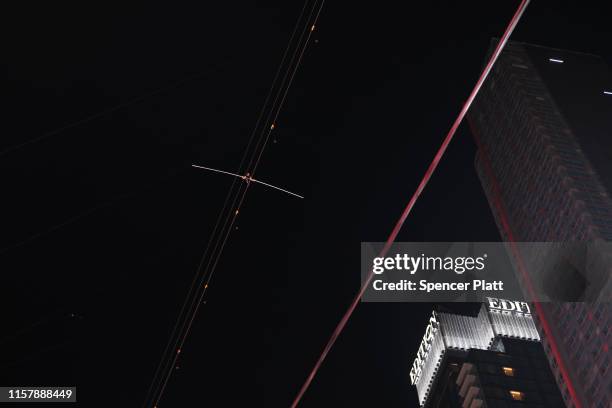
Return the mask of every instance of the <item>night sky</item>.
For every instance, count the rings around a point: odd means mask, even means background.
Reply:
[[[2,12],[3,47],[2,72],[3,131],[0,146],[1,185],[0,240],[0,385],[77,385],[80,407],[140,407],[232,179],[191,169],[192,162],[235,172],[303,2],[203,2],[200,6],[133,2],[117,7],[104,3],[32,6]],[[487,2],[330,2],[326,4],[260,166],[256,178],[305,195],[304,201],[258,185],[252,187],[211,285],[208,303],[201,309],[161,407],[228,406],[288,407],[359,286],[360,241],[384,241],[480,73],[491,36],[501,36],[519,1]],[[409,382],[409,370],[432,308],[431,304],[361,304],[304,398],[302,406],[417,407],[416,392]],[[473,166],[475,147],[464,125],[405,225],[399,241],[496,241],[500,238]],[[533,1],[515,32],[514,40],[599,54],[611,62],[612,42],[604,2]],[[78,121],[119,105],[123,106],[82,123]]]

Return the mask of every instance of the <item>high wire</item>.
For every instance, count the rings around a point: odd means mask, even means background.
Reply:
[[[206,275],[209,264],[203,269],[205,261],[210,254],[211,248],[215,249],[231,216],[231,209],[235,204],[231,197],[237,197],[238,193],[242,187],[242,183],[237,186],[239,191],[235,192],[236,178],[231,184],[216,220],[211,234],[197,268],[187,294],[179,312],[168,342],[163,352],[160,362],[157,367],[142,407],[156,406],[161,397],[160,387],[164,387],[170,374],[168,371],[172,369],[180,352],[177,346],[180,341],[179,332],[184,331],[187,316],[194,307],[194,303],[198,296],[197,291],[203,284],[202,280]],[[260,128],[260,124],[275,89],[278,78],[283,68],[304,12],[308,3],[306,0],[295,25],[287,46],[284,52],[273,80],[254,127],[251,133],[239,165],[239,172],[243,171],[243,166],[254,138]],[[227,206],[232,201],[229,211]],[[224,221],[222,226],[222,218]]]
[[[234,194],[234,187],[238,178],[236,176],[231,185],[207,246],[178,317],[146,398],[144,406],[158,406],[192,326],[194,320],[206,294],[213,276],[251,183],[240,183]],[[252,179],[260,161],[285,99],[315,27],[324,2],[317,0],[313,2],[306,0],[292,34],[274,79],[244,153],[237,174],[249,174]],[[279,86],[277,84],[305,12],[310,4],[310,12],[305,20],[303,28]],[[266,117],[265,113],[271,99],[272,105]],[[255,137],[258,131],[265,116],[259,137]],[[254,141],[254,147],[251,153],[250,148]],[[244,166],[248,158],[248,165]]]
[[[465,103],[446,136],[419,184],[395,225],[378,257],[384,257],[394,242],[411,210],[429,181],[468,110],[502,51],[529,3],[531,0],[522,0],[498,44]],[[374,276],[371,269],[368,275],[326,344],[322,352],[291,405],[292,408],[297,407],[317,373],[321,365],[337,339],[343,330]]]

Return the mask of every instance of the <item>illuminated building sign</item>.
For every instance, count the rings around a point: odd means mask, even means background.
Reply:
[[[488,307],[490,312],[495,313],[501,313],[518,315],[531,316],[530,307],[526,302],[514,301],[489,297],[488,298]]]
[[[529,305],[525,302],[494,298],[487,298],[487,302],[482,305],[477,316],[469,316],[446,313],[438,313],[434,312],[430,318],[410,371],[411,382],[417,389],[420,405],[423,406],[435,381],[438,370],[447,351],[452,350],[466,351],[471,349],[490,350],[494,347],[496,337],[508,337],[534,341],[539,341],[540,337],[534,324]]]
[[[423,365],[425,362],[431,348],[433,340],[439,326],[439,322],[437,321],[435,312],[433,312],[420,345],[410,373],[411,380],[411,384],[415,385],[418,381],[421,374]]]

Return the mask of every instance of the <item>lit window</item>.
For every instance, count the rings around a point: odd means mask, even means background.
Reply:
[[[550,63],[551,62],[558,63],[563,63],[564,61],[560,59],[553,58],[549,58]]]
[[[509,392],[513,400],[520,401],[524,401],[524,393],[520,391],[511,390]]]
[[[507,376],[514,376],[514,369],[511,367],[502,367],[503,373]]]

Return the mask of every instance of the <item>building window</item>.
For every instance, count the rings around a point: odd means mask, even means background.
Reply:
[[[513,368],[511,367],[507,367],[503,366],[502,369],[503,373],[507,376],[513,377],[515,374],[515,372]]]
[[[524,401],[524,398],[525,396],[523,392],[514,390],[509,391],[509,392],[513,400],[520,401]]]

